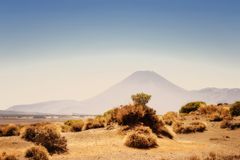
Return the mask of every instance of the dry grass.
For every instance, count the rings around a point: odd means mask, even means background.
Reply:
[[[156,147],[157,145],[157,140],[156,136],[152,133],[152,131],[149,127],[145,127],[141,126],[136,128],[134,128],[136,129],[128,134],[127,135],[125,139],[125,145],[130,147],[137,148],[149,148]]]
[[[63,137],[61,136],[59,131],[57,130],[56,126],[52,125],[46,125],[36,124],[38,125],[34,125],[27,127],[22,137],[26,140],[29,141],[31,141],[37,144],[39,144],[43,146],[47,149],[50,154],[61,153],[66,152],[67,150],[67,140]]]
[[[30,160],[49,160],[48,156],[48,152],[47,151],[44,147],[38,146],[34,147],[33,147],[27,150],[25,154],[25,157]]]

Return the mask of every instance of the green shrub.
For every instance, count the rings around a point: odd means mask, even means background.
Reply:
[[[150,95],[143,93],[138,93],[136,94],[131,96],[132,99],[135,105],[141,105],[145,106],[151,98],[151,95]]]
[[[149,127],[137,127],[137,128],[126,136],[125,141],[125,145],[130,147],[137,148],[149,148],[156,147],[157,145],[157,139],[155,135],[154,135]]]
[[[25,157],[30,160],[49,160],[48,156],[48,152],[47,151],[44,147],[38,146],[34,147],[33,147],[27,150],[25,154]]]
[[[33,125],[26,128],[26,129],[23,135],[23,138],[28,141],[31,141],[39,145],[39,144],[43,146],[47,149],[50,154],[61,153],[66,152],[67,150],[67,139],[66,141],[65,137],[61,137],[60,133],[55,126],[51,125]]]
[[[240,116],[240,101],[239,101],[235,102],[235,103],[231,105],[230,110],[231,117],[232,116]]]
[[[199,102],[201,101],[197,102],[192,102],[185,104],[187,105],[182,106],[179,112],[182,113],[190,113],[190,112],[198,110],[199,107],[207,104],[204,102]]]

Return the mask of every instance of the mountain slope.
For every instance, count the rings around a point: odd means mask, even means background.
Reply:
[[[227,89],[207,88],[202,90],[196,91],[188,91],[170,82],[161,76],[154,72],[150,71],[137,71],[128,77],[117,84],[111,87],[104,92],[94,97],[84,101],[73,101],[71,100],[55,101],[39,103],[27,105],[19,105],[11,107],[7,110],[15,111],[34,112],[42,112],[56,114],[70,114],[74,113],[85,114],[98,114],[102,113],[107,110],[118,106],[122,104],[127,104],[131,102],[130,98],[132,94],[140,92],[145,92],[152,95],[152,98],[149,105],[155,108],[159,113],[163,113],[171,110],[174,111],[178,110],[180,106],[190,101],[200,100],[205,101],[211,103],[215,103],[224,102],[231,103],[235,101],[240,99],[240,89]]]

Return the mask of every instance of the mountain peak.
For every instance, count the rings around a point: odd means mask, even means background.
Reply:
[[[160,79],[167,81],[166,79],[165,79],[161,76],[155,72],[153,71],[149,71],[145,70],[147,71],[137,71],[130,75],[126,80],[131,81],[135,81],[136,83],[136,81],[140,82],[143,81],[141,82],[152,81],[158,81]]]

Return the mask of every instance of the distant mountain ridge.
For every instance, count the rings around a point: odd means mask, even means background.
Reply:
[[[157,110],[158,113],[163,113],[169,111],[177,111],[180,107],[182,105],[188,102],[200,100],[209,103],[223,103],[221,102],[232,103],[240,99],[240,89],[235,88],[230,89],[207,88],[200,90],[188,91],[172,83],[156,73],[152,71],[137,71],[131,75],[102,93],[92,98],[82,101],[69,100],[53,101],[24,105],[19,105],[13,106],[7,109],[9,111],[34,112],[57,114],[100,114],[111,108],[116,107],[122,104],[127,104],[131,102],[130,95],[140,92],[145,92],[152,95],[152,98],[149,104],[152,107]]]

